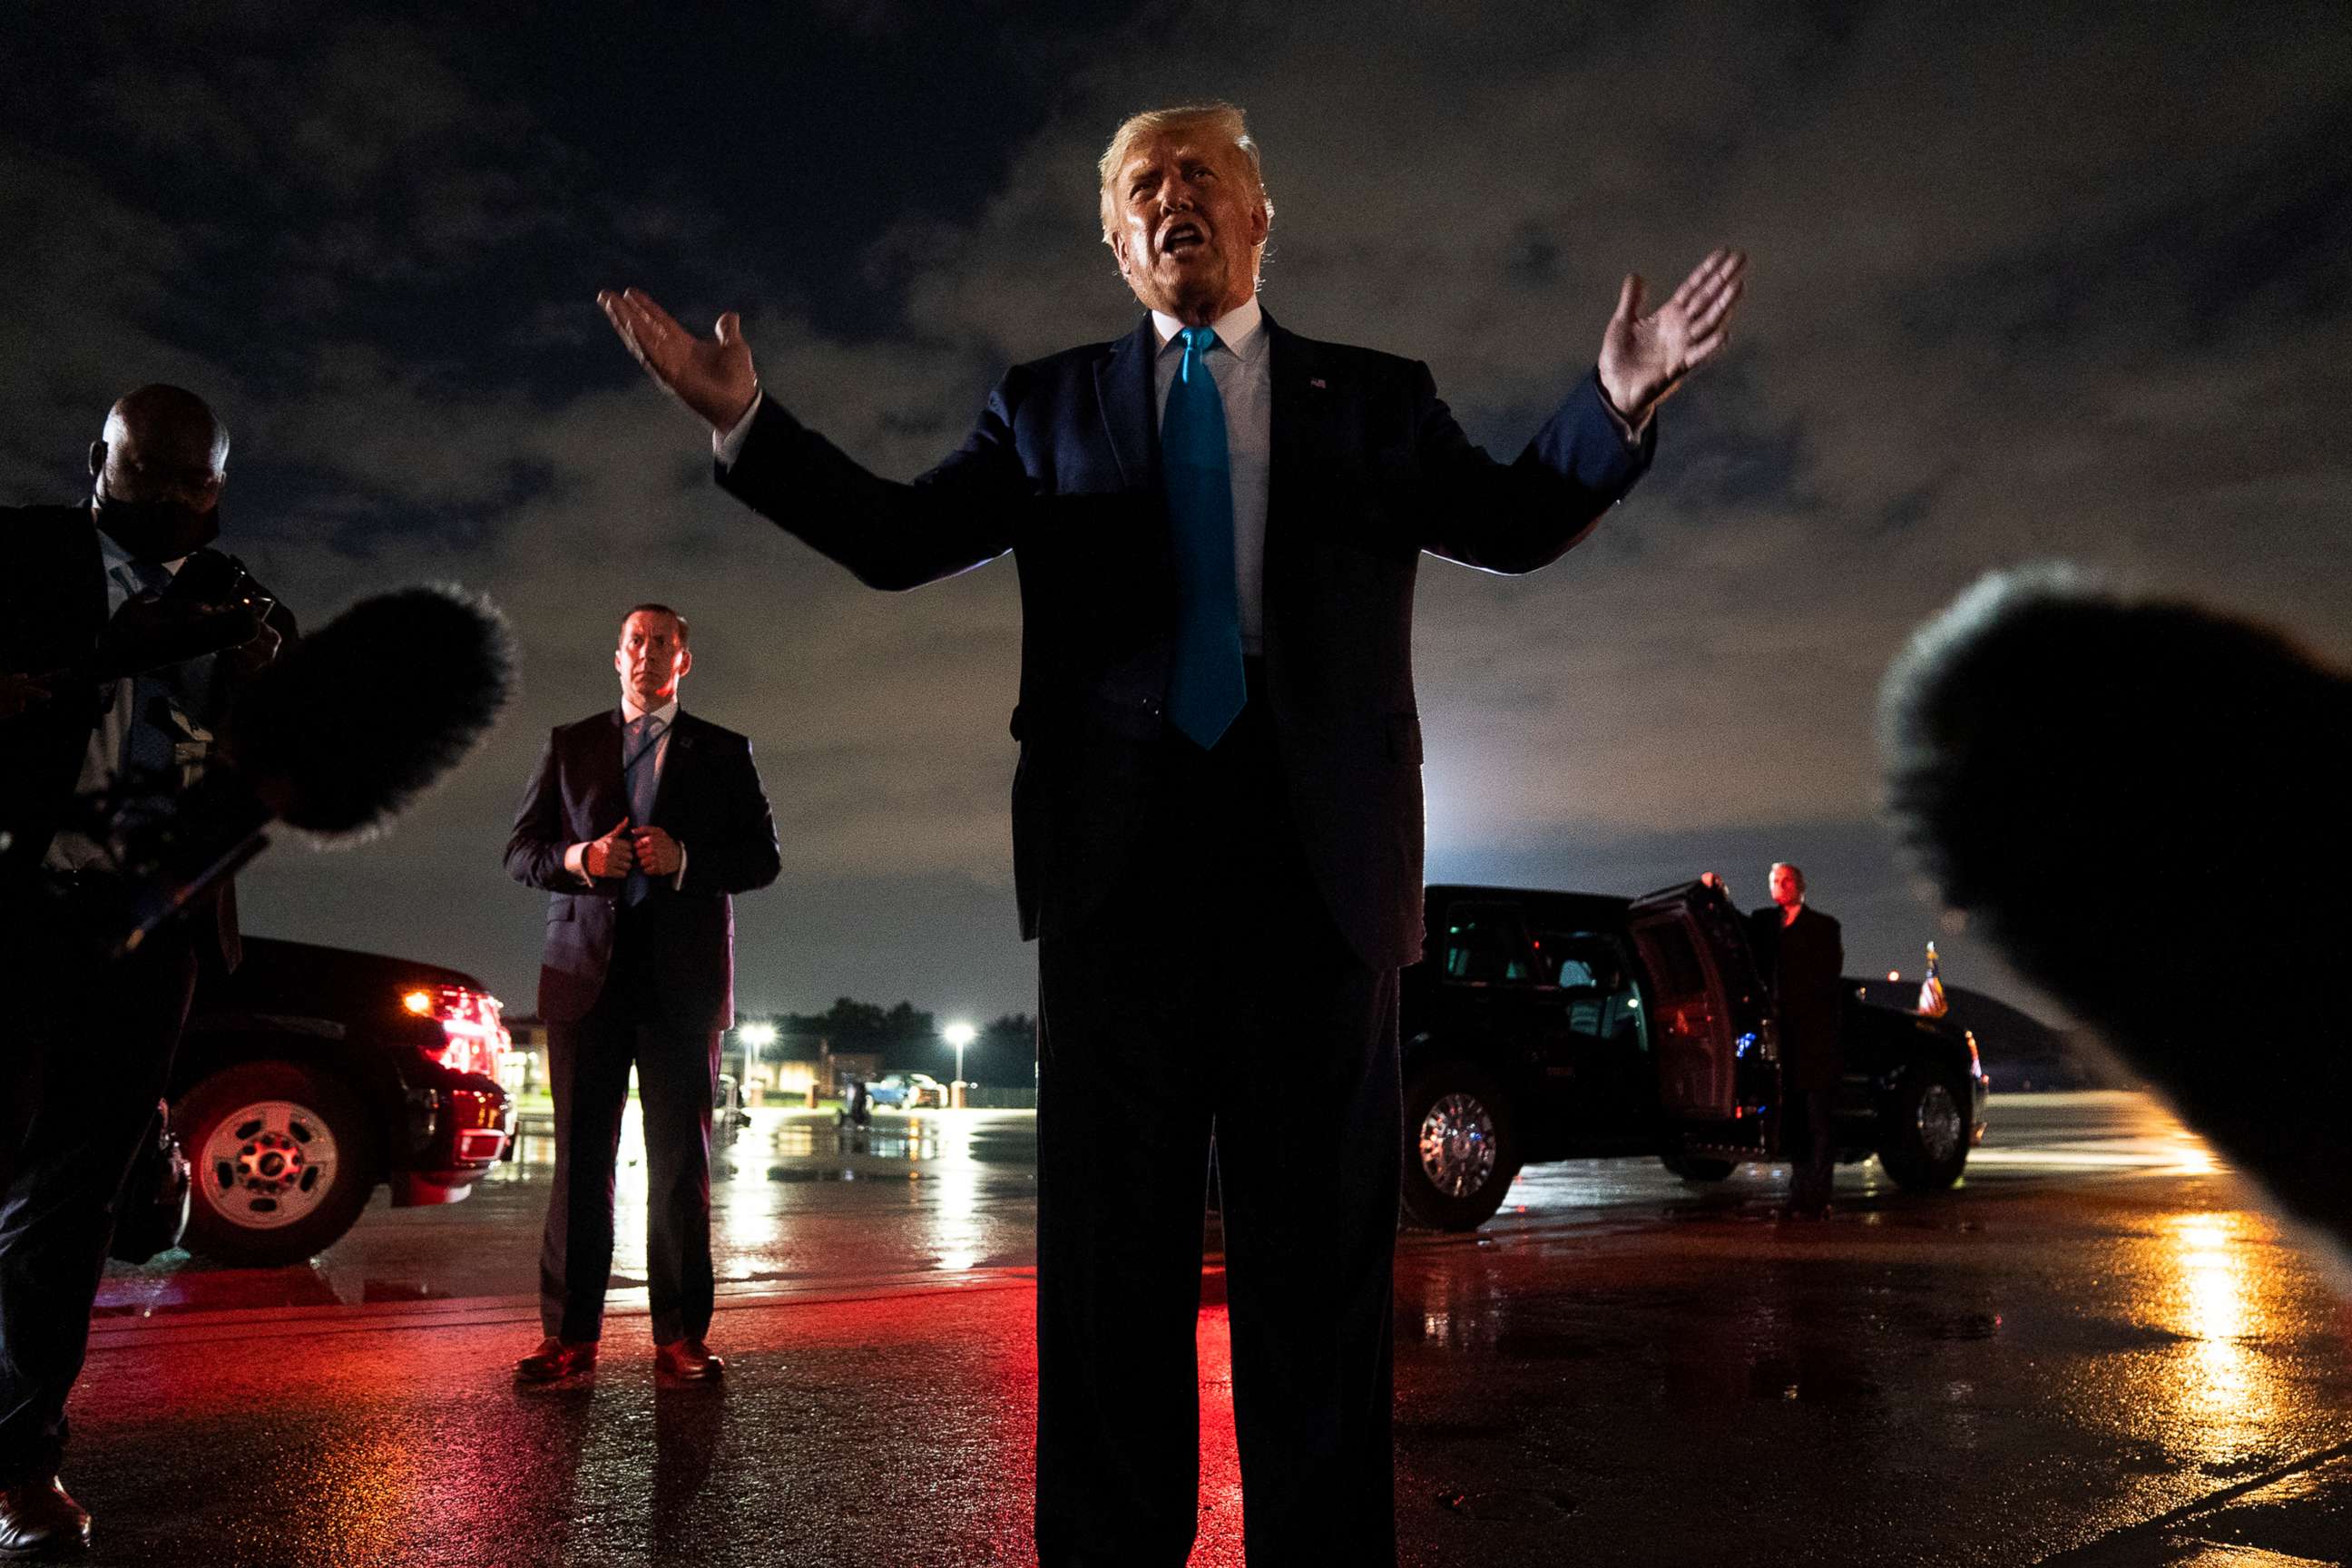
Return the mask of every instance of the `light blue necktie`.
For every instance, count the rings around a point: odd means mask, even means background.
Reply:
[[[664,726],[662,721],[645,714],[625,725],[623,749],[625,786],[629,795],[632,827],[648,826],[655,802],[658,779],[656,754]],[[633,869],[626,879],[623,898],[625,907],[634,907],[651,892],[651,880],[643,871]]]
[[[1168,391],[1161,434],[1162,466],[1177,576],[1178,607],[1167,707],[1170,722],[1204,749],[1213,747],[1245,705],[1246,695],[1236,594],[1233,505],[1228,437],[1222,397],[1204,357],[1219,342],[1210,327],[1183,328],[1184,356]]]

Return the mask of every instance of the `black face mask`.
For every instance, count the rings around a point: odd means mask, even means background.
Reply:
[[[174,501],[131,501],[100,494],[94,497],[94,512],[97,525],[134,560],[162,563],[178,559],[218,538],[220,531],[220,506],[196,514]]]

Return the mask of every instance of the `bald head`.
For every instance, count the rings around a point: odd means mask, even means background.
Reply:
[[[110,407],[100,440],[91,447],[90,464],[101,494],[133,501],[177,500],[195,510],[209,510],[224,480],[230,441],[228,430],[202,398],[182,387],[152,383],[125,395]]]
[[[93,451],[93,473],[102,471],[110,458],[119,464],[126,448],[151,466],[163,462],[179,470],[215,476],[224,474],[229,446],[229,431],[201,397],[182,388],[163,384],[150,384],[123,395],[110,409],[100,441]]]
[[[90,447],[89,458],[100,526],[138,556],[171,559],[217,532],[216,511],[224,485],[230,435],[203,398],[177,386],[157,384],[142,386],[115,402],[109,414],[101,438]]]

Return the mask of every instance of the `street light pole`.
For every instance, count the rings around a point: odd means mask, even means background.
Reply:
[[[759,1052],[776,1041],[777,1032],[772,1023],[762,1020],[740,1024],[736,1031],[739,1045],[741,1048],[743,1060],[742,1075],[739,1084],[739,1092],[748,1106],[753,1076]]]
[[[963,1071],[965,1048],[976,1037],[976,1029],[969,1022],[956,1021],[949,1024],[942,1031],[943,1037],[954,1047],[956,1054],[955,1079],[950,1095],[951,1103],[958,1109],[964,1108],[967,1100]]]

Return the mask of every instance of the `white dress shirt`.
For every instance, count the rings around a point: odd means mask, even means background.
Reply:
[[[1272,405],[1268,339],[1255,296],[1211,323],[1218,343],[1203,357],[1222,400],[1226,423],[1234,534],[1234,551],[1241,640],[1245,656],[1263,653],[1264,604],[1264,554],[1269,489]],[[1151,316],[1161,345],[1154,364],[1155,410],[1165,410],[1169,391],[1185,353],[1178,334],[1186,323],[1156,310]]]
[[[655,773],[655,787],[657,797],[661,772],[665,766],[680,702],[675,698],[661,707],[650,710],[650,715],[663,725],[655,742],[651,764]],[[586,885],[593,886],[594,880],[584,871],[585,841],[568,846],[564,858],[564,868]],[[622,706],[624,726],[649,714],[633,698],[625,695]],[[669,880],[673,889],[681,889],[687,862],[687,848],[681,842],[679,848],[680,866]],[[649,825],[632,822],[632,827],[642,827]]]

